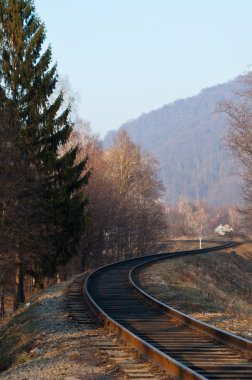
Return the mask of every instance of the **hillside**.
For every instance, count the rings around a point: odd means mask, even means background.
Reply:
[[[127,122],[120,127],[127,130],[133,141],[140,144],[147,150],[153,153],[159,161],[161,166],[160,175],[166,188],[166,198],[169,203],[174,203],[178,197],[184,196],[190,199],[200,198],[214,205],[221,205],[231,203],[237,203],[239,199],[240,178],[236,176],[239,171],[237,166],[225,148],[223,138],[228,126],[228,122],[224,115],[216,112],[217,103],[225,99],[237,99],[235,94],[242,86],[240,77],[232,81],[202,90],[198,95],[186,99],[178,100],[171,104],[165,105],[158,109],[142,115],[138,118]],[[109,147],[116,132],[111,130],[104,139],[104,145]]]

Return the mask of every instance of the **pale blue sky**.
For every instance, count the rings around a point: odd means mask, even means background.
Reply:
[[[118,128],[123,122],[176,100],[197,94],[201,89],[230,80],[247,71],[252,63],[252,0],[70,0],[35,0],[36,9],[47,29],[47,42],[52,44],[54,60],[58,62],[59,73],[63,76],[67,75],[74,90],[80,94],[81,101],[79,112],[82,118],[89,120],[93,131],[100,133],[102,137],[106,131]]]

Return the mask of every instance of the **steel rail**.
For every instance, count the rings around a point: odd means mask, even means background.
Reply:
[[[94,272],[86,279],[84,287],[84,294],[86,301],[92,310],[106,325],[139,351],[150,358],[153,362],[159,364],[169,373],[178,378],[190,380],[194,379],[252,379],[252,364],[248,354],[241,353],[241,351],[252,353],[252,342],[235,336],[198,321],[158,301],[146,293],[135,283],[134,276],[139,271],[142,264],[146,265],[165,258],[173,258],[184,255],[209,252],[231,247],[230,243],[225,245],[198,250],[154,255],[136,258],[103,267]],[[240,349],[238,351],[223,344],[222,341]]]
[[[159,261],[164,260],[164,258],[158,258],[151,261],[137,265],[130,270],[129,275],[129,284],[138,291],[141,295],[150,300],[158,304],[164,310],[177,319],[181,321],[187,325],[191,327],[201,331],[223,342],[224,343],[242,351],[250,353],[252,352],[252,341],[243,338],[215,327],[204,322],[198,320],[186,314],[181,312],[157,299],[146,292],[137,284],[136,278],[138,274],[143,268]],[[176,258],[177,254],[172,257],[169,257],[169,259]]]

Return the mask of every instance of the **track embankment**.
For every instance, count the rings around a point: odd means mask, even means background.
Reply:
[[[171,374],[176,377],[183,379],[252,379],[252,342],[237,337],[198,321],[163,304],[151,297],[136,285],[134,277],[143,265],[147,265],[154,260],[171,259],[185,255],[192,255],[200,251],[196,250],[176,253],[142,257],[118,263],[104,267],[92,273],[86,280],[84,292],[86,300],[91,308],[104,323],[122,337],[140,352],[144,354]],[[202,254],[215,250],[222,249],[219,247],[200,250]]]

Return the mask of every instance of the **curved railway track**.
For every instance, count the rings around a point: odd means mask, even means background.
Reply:
[[[99,269],[92,273],[86,280],[84,288],[84,295],[87,303],[94,313],[108,326],[139,351],[151,359],[154,363],[158,364],[170,374],[180,379],[252,379],[252,342],[238,337],[198,321],[158,301],[144,292],[136,283],[135,279],[142,265],[147,265],[155,260],[169,259],[184,255],[199,253],[204,253],[229,247],[231,246],[227,244],[220,247],[214,247],[206,249],[141,257],[110,265]]]

